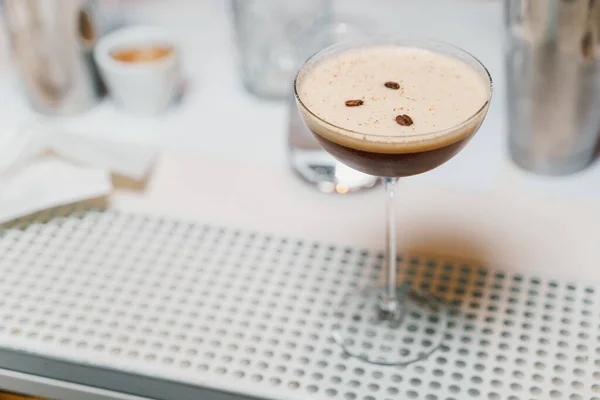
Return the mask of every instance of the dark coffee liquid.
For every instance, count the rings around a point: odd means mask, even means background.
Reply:
[[[420,152],[391,154],[371,152],[352,148],[338,144],[326,139],[316,133],[315,136],[326,151],[345,164],[357,170],[370,175],[385,177],[403,177],[410,176],[426,172],[435,168],[446,162],[458,153],[468,142],[473,135],[470,135],[448,145],[434,149]]]

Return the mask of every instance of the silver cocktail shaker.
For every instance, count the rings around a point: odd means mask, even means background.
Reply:
[[[103,93],[101,84],[92,59],[92,50],[98,34],[93,18],[92,3],[80,0],[4,0],[5,15],[15,60],[28,98],[35,110],[45,114],[64,115],[72,114],[87,109],[97,102]]]
[[[593,160],[600,124],[600,71],[598,45],[600,34],[600,2],[595,0],[505,0],[505,13],[508,37],[507,57],[509,149],[513,161],[525,169],[538,173],[555,175],[573,173],[587,166]]]

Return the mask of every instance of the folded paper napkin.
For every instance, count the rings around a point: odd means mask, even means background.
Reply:
[[[144,179],[152,166],[156,153],[154,146],[119,141],[70,131],[54,124],[51,120],[41,120],[20,125],[0,131],[0,224],[41,210],[107,195],[113,191],[110,175],[114,173],[136,180]]]

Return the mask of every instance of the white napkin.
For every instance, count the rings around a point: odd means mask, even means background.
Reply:
[[[141,180],[147,175],[153,163],[156,153],[154,147],[92,136],[70,131],[55,124],[50,120],[43,119],[32,123],[22,124],[0,131],[0,224],[8,221],[41,210],[110,194],[113,189],[110,177],[111,172],[136,180]]]

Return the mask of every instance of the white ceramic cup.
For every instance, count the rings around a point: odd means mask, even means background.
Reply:
[[[180,93],[181,87],[181,76],[179,62],[179,52],[172,37],[163,29],[159,27],[143,26],[136,26],[117,30],[101,38],[95,47],[94,56],[100,71],[113,99],[127,111],[140,115],[151,115],[160,113],[169,107]],[[168,55],[152,61],[126,62],[115,59],[111,54],[116,50],[150,46],[153,45],[168,45],[172,50]]]

